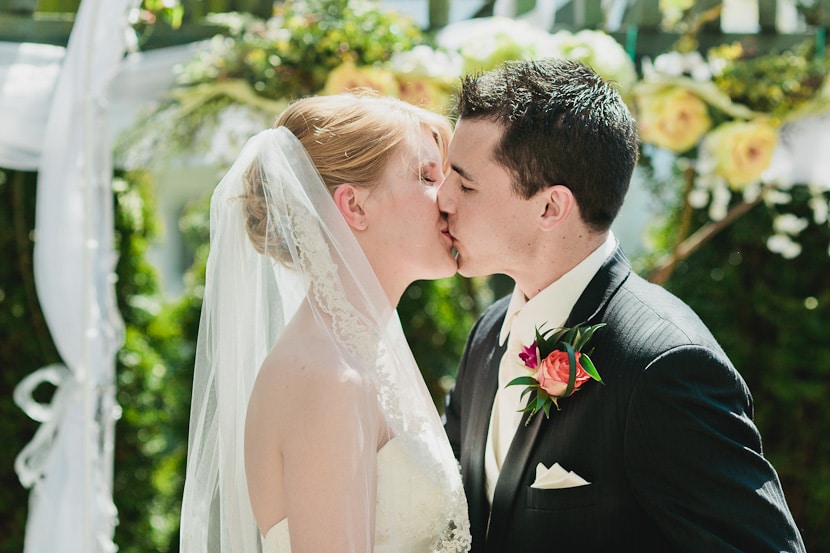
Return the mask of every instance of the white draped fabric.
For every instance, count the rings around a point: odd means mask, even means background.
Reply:
[[[39,164],[55,87],[67,51],[64,47],[44,44],[0,42],[0,167],[36,172]],[[144,109],[149,108],[164,93],[175,85],[175,66],[191,60],[197,51],[206,47],[205,41],[128,54],[118,66],[118,72],[111,85],[107,114],[112,136],[131,127]]]
[[[119,409],[115,399],[114,373],[115,355],[123,340],[123,326],[116,307],[113,276],[114,268],[111,141],[107,115],[111,82],[124,58],[128,10],[136,0],[82,0],[60,69],[56,66],[58,51],[50,48],[47,68],[42,72],[32,66],[21,70],[33,77],[29,84],[51,98],[50,108],[42,113],[22,110],[35,119],[20,143],[11,147],[11,156],[30,166],[37,159],[38,180],[34,272],[36,288],[49,330],[65,365],[52,365],[30,375],[16,388],[15,399],[26,413],[43,423],[14,464],[22,484],[31,489],[24,553],[88,553],[116,551],[113,539],[116,513],[112,498],[113,429]],[[58,387],[49,406],[35,404],[30,391],[44,380]],[[25,87],[16,88],[10,79],[4,81],[3,92],[27,94]],[[57,79],[51,94],[43,85],[57,72]],[[10,144],[9,135],[4,133],[4,144]],[[39,129],[43,129],[42,143],[38,139]],[[21,101],[21,106],[31,107],[31,103]],[[39,125],[45,115],[45,127]]]
[[[0,137],[0,167],[33,171],[37,169],[53,90],[65,52],[63,47],[42,44],[22,43],[0,43]]]
[[[110,2],[83,1],[69,47],[0,41],[0,167],[40,172],[37,214],[36,272],[38,292],[52,336],[66,364],[44,367],[25,378],[14,391],[15,402],[33,419],[42,423],[32,441],[19,453],[15,466],[22,484],[32,490],[24,553],[111,551],[115,511],[111,498],[112,430],[119,409],[114,398],[114,353],[121,343],[121,325],[112,293],[113,254],[110,179],[110,137],[132,126],[143,111],[175,84],[175,66],[192,58],[199,43],[123,55],[128,1]],[[57,387],[51,404],[43,405],[32,400],[32,390],[45,381]]]

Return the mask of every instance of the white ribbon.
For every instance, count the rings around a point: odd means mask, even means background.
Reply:
[[[42,423],[32,439],[15,458],[15,469],[23,487],[29,488],[42,477],[49,462],[59,423],[67,415],[67,406],[72,403],[80,388],[72,372],[61,364],[54,364],[42,368],[25,377],[15,388],[13,397],[16,404],[33,420]],[[51,404],[38,403],[33,396],[34,390],[43,383],[49,383],[56,387]]]

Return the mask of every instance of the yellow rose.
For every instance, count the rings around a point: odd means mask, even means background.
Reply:
[[[447,88],[425,77],[419,78],[399,77],[400,99],[408,102],[412,104],[424,107],[440,113],[446,112],[450,104],[451,95]]]
[[[758,181],[762,173],[769,166],[773,152],[777,144],[777,129],[766,121],[751,121],[747,122],[735,121],[722,124],[710,133],[704,141],[704,148],[715,160],[714,172],[725,178],[732,190],[741,190],[748,184]]]
[[[323,90],[322,94],[337,94],[358,88],[367,88],[372,89],[386,96],[398,96],[400,92],[396,77],[390,72],[379,68],[368,66],[357,67],[351,61],[342,64],[330,72]]]
[[[697,96],[682,88],[672,87],[660,89],[652,93],[641,92],[637,94],[638,121],[641,140],[678,153],[682,153],[694,146],[711,127],[712,123],[709,117],[706,103]]]

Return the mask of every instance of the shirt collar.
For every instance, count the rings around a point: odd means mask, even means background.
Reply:
[[[534,340],[537,326],[545,325],[546,330],[563,325],[579,297],[605,261],[616,249],[616,239],[610,230],[606,240],[587,257],[564,275],[541,291],[530,300],[515,286],[500,333],[499,344],[503,345],[511,333],[523,344],[528,345]]]

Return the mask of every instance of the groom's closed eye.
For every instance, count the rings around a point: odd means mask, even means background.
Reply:
[[[460,177],[459,182],[459,188],[462,193],[466,193],[474,190],[474,188],[466,185],[465,182],[468,183],[475,182],[471,175],[461,168],[456,165],[451,166],[452,171],[456,173]]]

